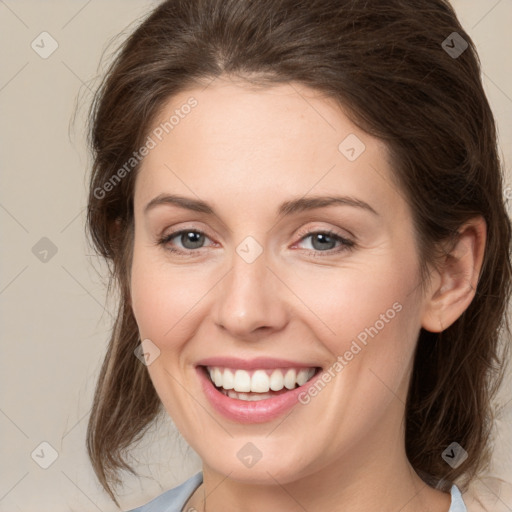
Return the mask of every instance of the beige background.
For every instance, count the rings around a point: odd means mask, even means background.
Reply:
[[[128,33],[155,2],[136,0],[98,1],[26,1],[0,0],[0,49],[2,61],[0,70],[1,150],[0,224],[2,232],[0,280],[2,355],[0,371],[0,512],[79,511],[118,511],[102,491],[93,474],[85,452],[84,439],[96,376],[103,356],[111,320],[102,280],[92,267],[99,264],[84,240],[84,211],[89,160],[85,148],[83,122],[97,80],[102,52],[113,50],[108,41],[121,32]],[[512,201],[512,75],[510,63],[511,43],[512,0],[458,0],[453,2],[464,27],[476,42],[483,65],[484,84],[497,119],[511,205]],[[170,420],[155,432],[155,442],[148,438],[136,453],[141,459],[140,471],[146,476],[140,479],[129,478],[121,501],[124,510],[141,504],[200,470],[199,459],[173,431]],[[482,479],[480,484],[494,504],[491,509],[512,511],[512,401],[500,421],[494,463],[490,474],[508,482],[496,488],[496,481]],[[57,50],[44,60],[30,45],[45,30],[58,44]],[[41,442],[50,443],[58,458],[45,470],[34,461],[51,463],[52,449]],[[500,403],[506,403],[512,396],[503,392]],[[71,117],[79,105],[74,125]],[[48,38],[44,49],[52,48]]]

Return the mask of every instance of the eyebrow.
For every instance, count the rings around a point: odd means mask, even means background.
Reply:
[[[278,216],[287,216],[309,210],[323,207],[341,205],[349,206],[359,208],[367,211],[379,217],[379,213],[367,203],[361,200],[347,196],[310,196],[283,202],[278,210]],[[193,211],[211,215],[215,214],[214,210],[207,202],[200,200],[178,195],[168,194],[161,194],[147,203],[144,209],[145,215],[152,209],[160,205],[173,205]]]

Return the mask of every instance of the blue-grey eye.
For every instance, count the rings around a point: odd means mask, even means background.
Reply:
[[[333,249],[336,245],[337,240],[333,237],[327,234],[321,233],[313,234],[311,239],[313,248],[317,250],[326,250]]]
[[[174,238],[178,237],[184,249],[196,249],[202,247],[206,238],[204,234],[199,232],[191,231],[184,231],[177,234]]]

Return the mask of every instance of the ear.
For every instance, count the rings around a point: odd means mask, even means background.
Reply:
[[[458,238],[456,243],[444,257],[435,271],[436,275],[432,280],[432,284],[425,298],[425,306],[422,317],[422,327],[431,332],[441,332],[455,322],[469,306],[475,295],[483,260],[487,233],[485,220],[480,216],[472,219],[463,225],[458,231]]]

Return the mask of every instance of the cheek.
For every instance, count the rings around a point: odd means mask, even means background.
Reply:
[[[179,267],[169,265],[158,251],[135,245],[131,275],[131,295],[133,312],[142,336],[150,339],[158,345],[165,344],[165,348],[172,348],[172,341],[183,339],[184,329],[191,328],[190,319],[193,315],[194,307],[208,291],[208,280],[201,270],[193,272]]]
[[[336,269],[327,268],[313,273],[304,273],[305,277],[295,282],[293,288],[298,297],[302,298],[309,311],[310,325],[314,328],[316,335],[329,349],[332,354],[337,356],[351,349],[352,343],[355,339],[363,347],[371,341],[389,339],[387,349],[402,350],[415,339],[414,331],[419,323],[418,316],[419,301],[415,301],[416,294],[411,293],[418,278],[415,258],[400,258],[389,255],[361,265]]]
[[[339,426],[339,434],[333,434],[333,444],[342,442],[343,435],[351,431],[355,437],[384,417],[389,407],[398,408],[406,401],[407,383],[420,323],[418,296],[411,292],[411,285],[417,277],[414,258],[409,259],[392,263],[383,259],[377,268],[366,265],[366,272],[355,269],[344,269],[336,276],[318,276],[314,279],[302,280],[297,294],[307,298],[306,304],[314,314],[308,313],[308,325],[317,339],[329,352],[326,371],[329,375],[326,395],[320,394],[319,401],[333,397],[325,423]],[[311,395],[304,397],[304,401],[316,399],[311,389]]]
[[[420,302],[417,295],[411,292],[418,277],[415,259],[403,253],[402,257],[382,257],[372,263],[366,261],[362,268],[345,268],[333,276],[326,272],[323,277],[318,275],[301,281],[300,287],[294,289],[303,297],[307,297],[307,307],[316,314],[310,315],[309,328],[313,330],[316,338],[329,351],[328,371],[333,380],[332,392],[338,397],[339,406],[332,413],[334,422],[352,422],[354,417],[365,418],[371,423],[371,419],[384,415],[395,394],[405,400],[407,376],[410,369],[420,323]],[[345,419],[346,410],[352,411],[355,415]]]

